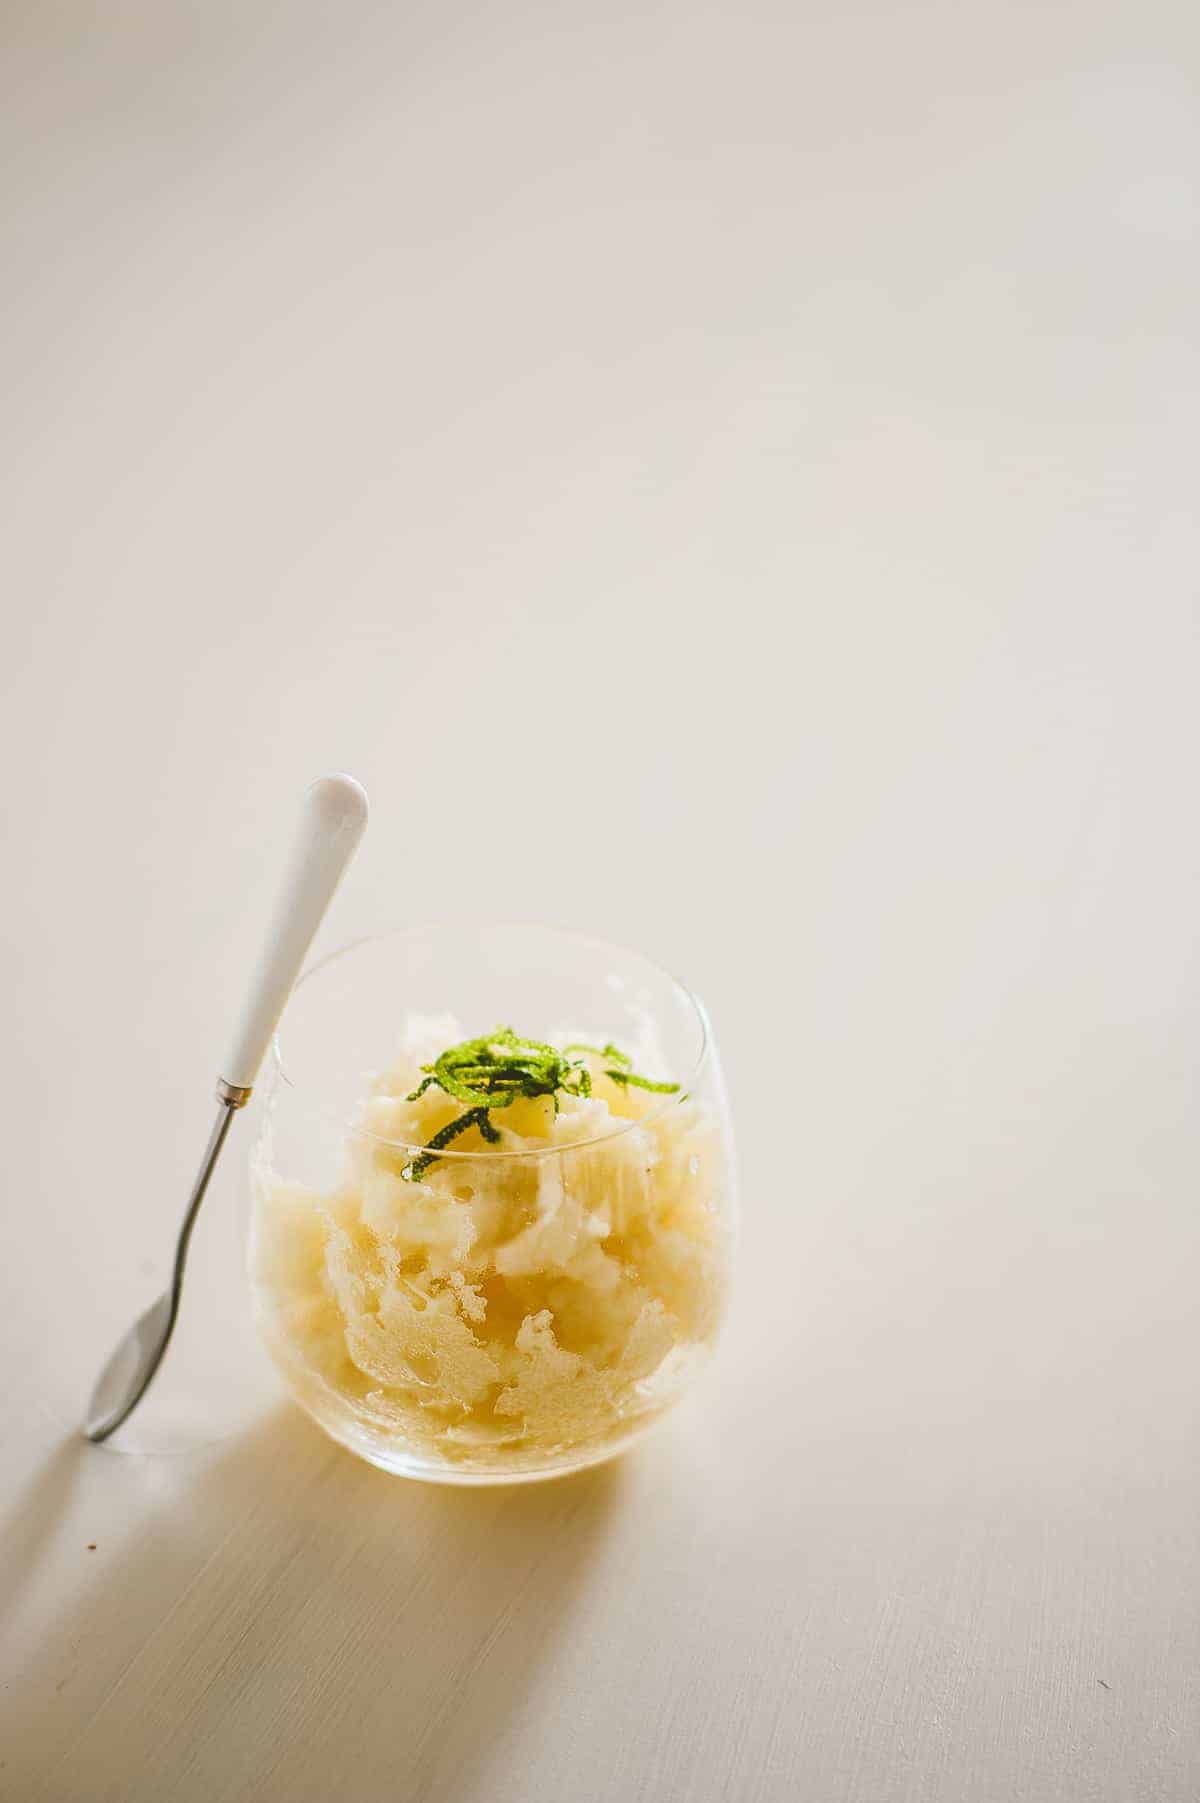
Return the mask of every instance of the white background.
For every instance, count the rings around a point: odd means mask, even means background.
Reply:
[[[0,1797],[66,1800],[784,1803],[1163,1803],[1200,1791],[1200,1216],[1195,1108],[1200,857],[1197,834],[1200,26],[1186,3],[600,4],[37,4],[5,11],[3,320],[6,1204],[3,1248]],[[416,1488],[355,1464],[290,1408],[269,1407],[216,1449],[151,1461],[84,1448],[61,1425],[120,1325],[150,1298],[208,1122],[210,1087],[304,782],[342,766],[368,784],[374,823],[322,943],[392,922],[481,912],[556,919],[638,945],[691,981],[712,1007],[734,1093],[747,1215],[739,1304],[714,1378],[659,1437],[610,1472],[534,1490],[461,1494]],[[235,1157],[212,1206],[232,1209]]]

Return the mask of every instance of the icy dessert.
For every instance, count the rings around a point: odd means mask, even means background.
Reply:
[[[519,1476],[609,1455],[671,1402],[715,1338],[723,1306],[729,1257],[725,1169],[718,1126],[707,1107],[661,1073],[652,1043],[623,1049],[564,1034],[552,1044],[524,1039],[506,1027],[466,1041],[457,1022],[446,1018],[410,1021],[396,1065],[374,1080],[347,1143],[344,1180],[323,1194],[260,1161],[250,1258],[258,1311],[268,1345],[301,1399],[330,1431],[383,1464]]]

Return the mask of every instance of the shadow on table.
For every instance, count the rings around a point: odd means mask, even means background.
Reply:
[[[56,1447],[26,1491],[17,1508],[17,1525],[0,1538],[0,1623],[8,1619],[15,1604],[36,1575],[43,1550],[50,1542],[74,1491],[79,1471],[87,1450],[84,1440],[73,1434]]]
[[[330,1445],[297,1411],[285,1407],[231,1444],[189,1484],[170,1476],[171,1506],[142,1510],[138,1538],[105,1566],[88,1569],[75,1609],[57,1622],[0,1700],[0,1799],[53,1803],[209,1799],[466,1798],[484,1781],[488,1758],[571,1622],[573,1597],[601,1543],[621,1487],[620,1467],[610,1465],[554,1482],[513,1488],[441,1489],[389,1478]],[[74,1439],[57,1449],[22,1500],[18,1533],[0,1548],[0,1607],[39,1577],[38,1566],[86,1461],[115,1456]],[[141,1460],[147,1486],[159,1487],[154,1460]]]

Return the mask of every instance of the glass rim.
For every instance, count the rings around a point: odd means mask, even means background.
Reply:
[[[540,932],[645,964],[684,1001],[699,1031],[699,1051],[679,1083],[679,1092],[657,1098],[654,1105],[641,1115],[621,1119],[616,1129],[575,1140],[532,1147],[469,1150],[449,1146],[436,1152],[436,1162],[455,1160],[464,1164],[558,1157],[617,1139],[635,1128],[648,1126],[687,1100],[708,1064],[712,1037],[708,1013],[698,995],[652,958],[629,947],[583,931],[527,919],[473,920],[397,925],[347,941],[305,968],[294,986],[293,996],[327,967],[365,948],[405,937],[444,931],[477,932],[512,929]],[[337,1110],[307,1102],[308,1110],[358,1139],[395,1151],[418,1154],[428,1151],[427,1145],[377,1133]],[[289,1074],[281,1044],[287,1009],[270,1042],[274,1077],[299,1101],[310,1094]]]

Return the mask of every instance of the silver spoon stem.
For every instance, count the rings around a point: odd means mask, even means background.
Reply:
[[[218,1112],[186,1207],[177,1238],[171,1284],[168,1292],[139,1324],[141,1344],[139,1366],[133,1387],[121,1391],[119,1402],[106,1408],[102,1393],[108,1372],[102,1378],[93,1399],[86,1428],[87,1437],[96,1444],[105,1441],[130,1415],[142,1399],[161,1364],[177,1321],[190,1239],[199,1210],[234,1116],[250,1095],[250,1090],[218,1083]]]

